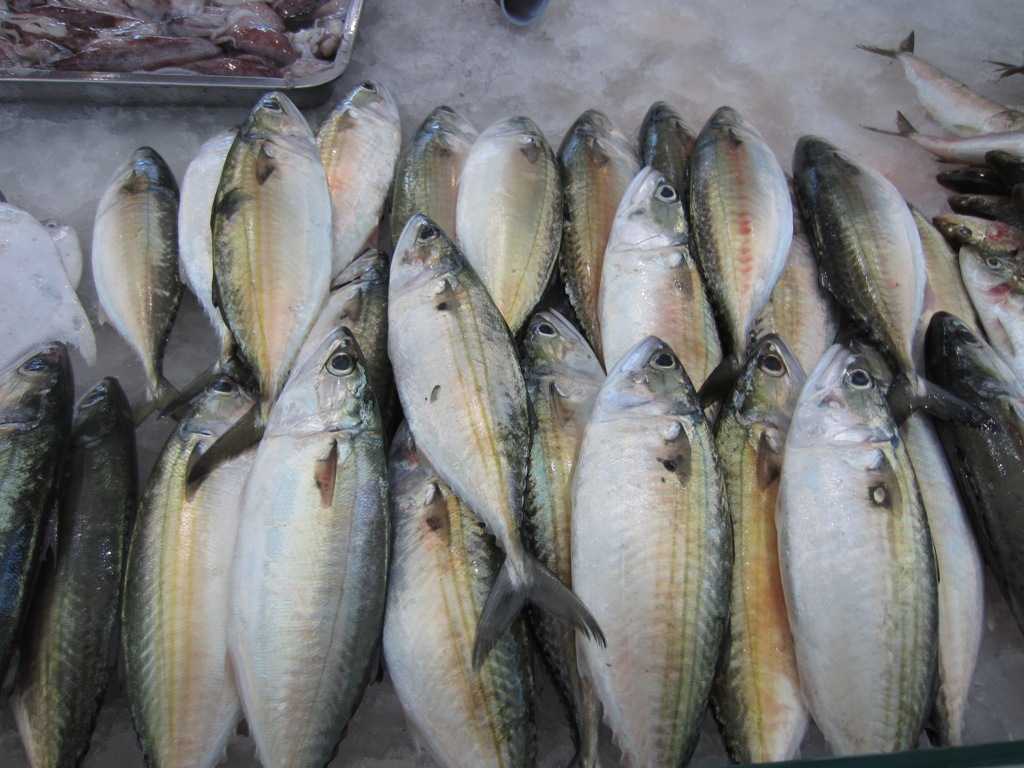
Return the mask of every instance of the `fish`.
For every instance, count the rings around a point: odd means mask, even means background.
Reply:
[[[181,280],[191,289],[215,331],[220,342],[220,360],[225,363],[230,356],[233,338],[213,297],[213,253],[211,217],[214,201],[227,155],[238,132],[237,126],[220,131],[206,140],[189,163],[181,180],[178,213],[179,264]]]
[[[557,152],[564,198],[563,230],[559,254],[559,267],[568,298],[585,336],[596,353],[602,358],[598,305],[603,259],[615,214],[624,193],[641,168],[636,149],[615,127],[609,118],[598,110],[590,109],[581,114],[566,133]]]
[[[746,345],[752,350],[760,339],[770,334],[776,334],[785,340],[789,350],[797,357],[804,372],[810,370],[834,342],[841,324],[842,310],[830,292],[821,284],[818,261],[811,243],[806,223],[794,198],[793,205],[793,236],[784,268],[770,294],[754,322]]]
[[[333,244],[331,276],[337,276],[370,244],[377,229],[391,187],[399,157],[402,137],[400,118],[396,102],[382,83],[366,81],[357,86],[343,99],[324,115],[315,132],[316,141],[326,173],[331,196]]]
[[[985,154],[985,164],[994,170],[1007,186],[1011,188],[1016,185],[1024,182],[1024,157],[1019,153],[999,149],[995,149]]]
[[[244,485],[255,456],[252,448],[218,465],[200,486],[190,489],[187,476],[192,454],[206,450],[255,403],[253,395],[228,376],[220,375],[203,390],[169,436],[149,476],[134,523],[127,558],[121,620],[128,701],[141,746],[148,762],[154,765],[212,767],[224,758],[227,743],[243,713],[227,658],[231,563],[243,511],[241,503]]]
[[[639,135],[640,165],[655,167],[665,175],[666,179],[679,193],[680,199],[687,200],[688,196],[686,166],[695,141],[697,137],[675,109],[665,101],[656,101],[649,108],[641,124]]]
[[[573,480],[572,559],[573,587],[605,631],[607,647],[578,634],[579,673],[595,687],[625,766],[675,766],[685,764],[695,748],[728,623],[730,582],[733,557],[731,528],[722,477],[710,427],[696,393],[676,355],[655,336],[639,341],[607,375],[584,432]]]
[[[42,566],[28,613],[12,701],[14,716],[29,763],[34,766],[79,765],[88,748],[107,685],[114,648],[115,629],[119,613],[129,525],[137,503],[137,467],[135,431],[128,399],[116,379],[108,376],[96,384],[78,401],[66,450],[57,524],[58,535],[52,562]]]
[[[656,335],[676,350],[693,385],[699,387],[721,361],[722,353],[712,304],[704,285],[696,258],[691,251],[689,229],[683,203],[678,191],[658,169],[648,166],[639,172],[624,193],[613,223],[604,257],[598,303],[604,366],[609,369],[639,341],[649,335]]]
[[[907,138],[941,160],[977,165],[985,163],[987,154],[993,151],[999,150],[1019,155],[1024,153],[1024,128],[993,133],[989,133],[953,138],[923,134],[919,132],[902,112],[897,112],[897,130],[893,132],[867,126],[864,127],[875,132]]]
[[[547,287],[556,264],[562,233],[563,197],[558,165],[552,149],[538,126],[528,117],[519,116],[494,122],[478,136],[470,149],[461,173],[456,208],[456,240],[462,252],[486,287],[514,336],[528,318]]]
[[[526,387],[512,336],[502,316],[481,281],[451,239],[430,219],[419,214],[410,219],[400,237],[391,264],[388,310],[388,347],[402,408],[420,453],[495,537],[506,557],[478,622],[473,658],[476,669],[528,601],[568,621],[587,634],[599,637],[601,631],[582,602],[523,547],[521,529],[531,432]]]
[[[936,174],[936,180],[941,186],[959,193],[972,194],[1009,194],[1010,190],[994,170],[985,166],[968,166],[944,170]]]
[[[394,250],[399,236],[412,216],[421,213],[435,221],[450,238],[457,239],[456,220],[457,197],[461,173],[470,149],[479,133],[472,123],[448,106],[438,106],[426,117],[401,153],[395,173],[390,217],[391,245]]]
[[[57,219],[44,219],[39,222],[46,228],[54,242],[71,286],[73,290],[77,291],[83,270],[83,257],[79,238],[75,228]]]
[[[957,194],[948,197],[947,202],[949,206],[955,213],[985,218],[998,221],[1020,229],[1024,229],[1024,217],[1008,195]]]
[[[272,410],[241,500],[244,512],[231,568],[231,604],[228,625],[229,655],[249,730],[262,765],[317,768],[328,763],[376,667],[383,621],[391,535],[388,513],[387,455],[379,412],[358,345],[347,328],[341,326],[293,371]]]
[[[383,629],[384,658],[415,744],[430,754],[439,766],[473,768],[483,765],[534,766],[537,730],[534,723],[534,678],[526,625],[521,618],[501,637],[478,671],[473,667],[472,650],[479,615],[502,564],[501,551],[474,515],[430,466],[420,458],[408,427],[402,424],[392,445],[389,460],[390,506],[394,538]]]
[[[173,174],[163,158],[151,147],[141,147],[115,171],[99,200],[95,216],[92,243],[92,270],[100,305],[110,322],[142,362],[146,380],[145,392],[133,407],[136,423],[141,423],[150,413],[164,407],[178,392],[163,374],[163,355],[179,306],[183,288],[179,276],[177,223],[179,204],[179,189]]]
[[[987,99],[914,54],[915,38],[912,30],[895,50],[863,45],[858,48],[899,61],[903,66],[906,78],[914,88],[918,99],[929,115],[947,129],[959,136],[967,136],[1004,131],[1024,129],[1024,112]]]
[[[953,423],[936,422],[936,427],[982,553],[1019,627],[1024,631],[1024,534],[1017,514],[1024,491],[1021,481],[1024,464],[1024,388],[999,356],[977,331],[955,316],[940,312],[932,316],[927,333],[925,348],[928,372],[933,379],[992,415],[994,424],[977,427]]]
[[[597,357],[577,328],[555,310],[536,312],[527,324],[522,344],[523,373],[536,423],[531,443],[523,530],[529,550],[567,586],[572,587],[571,558],[572,513],[571,482],[582,435],[606,372]],[[575,631],[570,625],[531,609],[531,624],[569,713],[577,752],[576,763],[585,768],[598,766],[601,717],[600,703],[591,684],[578,675]]]
[[[934,225],[950,243],[959,247],[969,246],[981,253],[1013,258],[1024,249],[1024,231],[1007,224],[975,216],[960,214],[940,214],[931,219]]]
[[[235,339],[240,354],[256,379],[259,401],[242,422],[201,455],[189,472],[190,483],[198,483],[216,462],[258,441],[272,406],[286,380],[302,344],[328,296],[332,258],[331,231],[331,199],[326,175],[313,134],[301,113],[282,92],[265,94],[249,113],[229,151],[215,198],[212,215],[214,299]]]
[[[54,341],[0,372],[0,562],[4,562],[4,577],[0,582],[0,669],[5,669],[16,642],[44,543],[48,539],[52,542],[51,512],[57,498],[62,458],[71,428],[74,382],[67,348],[63,343]]]
[[[784,267],[793,237],[792,203],[785,173],[765,139],[753,125],[732,108],[724,106],[715,111],[699,133],[689,161],[689,216],[694,247],[708,289],[722,322],[724,360],[722,373],[737,371],[746,357],[746,344],[754,320],[768,298]],[[713,391],[719,388],[717,375],[708,386]],[[707,396],[702,390],[702,402]]]
[[[914,749],[931,705],[938,638],[937,569],[919,487],[904,443],[884,397],[862,356],[837,343],[824,355],[803,385],[785,442],[776,513],[780,569],[804,700],[836,756]]]
[[[47,228],[27,212],[8,203],[0,203],[0,266],[7,277],[0,285],[0,370],[5,370],[51,341],[60,341],[76,348],[89,366],[96,362],[96,344],[92,325],[74,289],[57,247]]]
[[[737,763],[776,762],[795,758],[807,727],[808,715],[801,693],[795,653],[781,581],[775,513],[786,433],[806,376],[801,365],[782,338],[770,333],[758,342],[716,422],[714,433],[732,525],[734,556],[729,627],[721,669],[712,688],[711,703],[730,757]]]

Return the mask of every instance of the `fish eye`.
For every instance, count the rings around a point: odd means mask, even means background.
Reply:
[[[103,401],[108,394],[106,386],[97,386],[83,403],[84,407],[93,406]]]
[[[656,194],[657,198],[665,202],[674,202],[678,200],[678,195],[676,189],[670,183],[664,182],[657,187]]]
[[[1001,264],[1000,260],[996,257],[990,256],[985,259],[985,263],[989,268],[994,270],[1000,268]]]
[[[784,362],[779,354],[773,351],[768,351],[761,359],[758,366],[760,370],[772,377],[780,377],[785,373],[786,369]]]
[[[554,327],[550,323],[542,322],[536,326],[537,333],[542,336],[547,337],[554,337],[557,335]]]
[[[976,346],[980,345],[979,339],[968,328],[961,326],[957,326],[957,336],[959,340],[965,344],[972,346]]]
[[[673,368],[676,362],[674,357],[669,352],[661,352],[654,357],[652,361],[656,367],[667,370]]]
[[[283,111],[283,108],[276,96],[267,96],[261,104],[262,108],[272,111]]]
[[[350,354],[343,352],[339,352],[332,356],[328,363],[328,367],[331,372],[338,375],[345,375],[351,373],[355,367],[355,362]]]
[[[872,388],[874,383],[870,374],[864,368],[851,368],[847,374],[847,379],[854,388],[864,390]]]
[[[439,237],[440,231],[438,228],[430,224],[424,224],[419,231],[417,238],[419,242],[429,242]]]
[[[377,89],[376,84],[370,81],[365,81],[359,86],[363,89],[371,93],[376,93]]]
[[[224,394],[228,394],[232,393],[237,389],[235,384],[230,378],[222,377],[214,381],[211,387],[213,391]]]
[[[36,356],[27,361],[19,367],[19,372],[24,373],[34,373],[46,371],[48,367],[46,359],[41,356]]]
[[[960,226],[957,230],[957,234],[964,239],[968,239],[972,237],[972,232],[970,228],[966,226]]]

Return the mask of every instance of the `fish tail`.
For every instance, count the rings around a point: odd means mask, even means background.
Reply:
[[[896,59],[901,53],[913,53],[915,42],[915,35],[913,30],[899,44],[897,48],[893,49],[862,45],[858,44],[856,47],[863,50],[890,58]]]
[[[887,397],[891,412],[897,424],[902,424],[911,413],[920,411],[942,421],[963,424],[973,427],[990,429],[1001,431],[1001,429],[985,411],[934,383],[916,375],[912,383],[904,373],[900,373],[893,382]]]
[[[549,570],[528,553],[525,560],[525,578],[516,579],[511,558],[507,557],[485,602],[478,625],[473,650],[473,667],[478,670],[495,644],[510,626],[523,607],[528,602],[553,615],[569,622],[586,635],[604,645],[606,641],[603,633],[593,616],[579,598]]]
[[[897,118],[896,120],[897,130],[900,136],[910,136],[918,132],[910,122],[908,118],[901,112],[897,111]]]
[[[264,411],[264,402],[259,400],[201,454],[195,451],[189,456],[187,473],[188,495],[190,497],[206,475],[222,462],[240,454],[261,440],[266,427],[266,415]]]
[[[1001,73],[998,79],[1002,79],[1015,74],[1024,74],[1024,65],[1020,64],[1014,64],[990,60],[985,60],[986,62],[995,66]]]
[[[163,375],[159,375],[155,387],[149,387],[146,392],[132,407],[132,414],[135,426],[139,426],[150,415],[154,412],[165,408],[178,397],[178,390]]]

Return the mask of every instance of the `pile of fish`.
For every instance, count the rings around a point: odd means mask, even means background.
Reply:
[[[380,83],[361,83],[313,129],[283,94],[264,95],[241,126],[210,138],[178,184],[154,150],[142,147],[114,175],[98,205],[91,266],[104,313],[138,355],[148,380],[133,409],[99,405],[116,386],[108,382],[83,399],[71,439],[66,354],[60,343],[21,352],[0,382],[5,430],[60,422],[53,444],[67,447],[65,481],[0,489],[6,520],[15,493],[36,495],[31,537],[7,536],[26,575],[8,586],[14,628],[43,542],[56,564],[34,591],[15,684],[17,721],[33,766],[73,760],[87,749],[100,675],[56,683],[65,668],[105,669],[109,634],[82,650],[74,590],[87,561],[64,551],[92,485],[75,479],[100,445],[89,412],[119,413],[119,436],[157,410],[179,419],[143,490],[126,552],[125,501],[109,519],[107,554],[125,552],[120,628],[131,714],[150,765],[216,766],[243,717],[264,766],[321,766],[329,761],[369,683],[385,665],[418,745],[442,766],[533,765],[536,752],[533,650],[539,649],[569,711],[578,765],[601,765],[601,723],[608,724],[624,766],[685,765],[710,706],[730,756],[739,763],[792,759],[812,718],[837,755],[915,749],[925,728],[933,744],[963,744],[963,716],[981,636],[983,561],[991,567],[1024,629],[1023,532],[1013,516],[1022,500],[1024,390],[1014,374],[1020,237],[1001,229],[929,221],[911,208],[887,178],[816,135],[800,138],[792,154],[792,180],[756,128],[734,108],[720,107],[695,135],[668,103],[653,104],[634,143],[594,109],[579,116],[556,151],[528,117],[504,119],[480,131],[447,106],[434,109],[403,148],[396,103]],[[162,356],[185,282],[196,295],[221,343],[201,378],[177,388],[162,376]],[[114,625],[117,589],[87,613]],[[3,461],[23,460],[14,435],[1,435]],[[44,522],[55,494],[61,497],[55,535]],[[53,415],[41,415],[42,391],[57,391]]]
[[[0,4],[0,69],[29,69],[74,72],[181,72],[211,75],[299,79],[329,68],[343,36],[349,0],[246,0],[242,2],[192,0],[3,0]]]

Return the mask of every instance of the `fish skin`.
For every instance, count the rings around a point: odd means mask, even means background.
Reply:
[[[71,426],[74,384],[67,348],[60,341],[45,346],[19,363],[0,372],[0,559],[4,564],[5,577],[0,583],[0,668],[5,668],[14,646],[27,605],[29,588],[38,563],[44,538],[44,530],[58,491],[62,457]]]
[[[666,342],[680,358],[691,381],[698,388],[721,361],[722,355],[712,303],[705,289],[696,258],[690,249],[690,234],[683,202],[677,190],[658,169],[648,166],[639,172],[623,195],[613,223],[603,261],[598,307],[604,366],[609,369],[639,341],[649,335],[657,336]]]
[[[535,744],[533,669],[525,623],[521,618],[503,635],[478,671],[473,665],[472,650],[478,619],[501,565],[502,553],[474,515],[419,455],[406,425],[401,426],[390,451],[391,512],[394,540],[383,631],[383,650],[387,666],[414,740],[440,764],[452,768],[475,768],[483,765],[534,766]]]
[[[244,521],[238,535],[231,575],[231,605],[228,626],[229,653],[245,715],[260,761],[268,768],[320,768],[330,759],[375,669],[383,620],[391,534],[388,513],[387,459],[379,413],[358,346],[348,329],[340,327],[294,370],[272,410],[243,495]]]
[[[785,174],[770,147],[755,127],[730,107],[720,107],[707,121],[698,136],[689,160],[689,213],[694,246],[708,290],[723,321],[724,351],[738,360],[745,359],[747,339],[753,322],[783,270],[793,236],[792,204]]]
[[[487,127],[476,139],[469,151],[460,177],[456,213],[457,242],[464,255],[485,285],[515,336],[544,293],[556,264],[562,232],[563,195],[557,160],[541,130],[531,118],[521,116],[498,121]]]
[[[178,223],[179,193],[177,182],[163,158],[153,148],[141,147],[115,172],[100,198],[96,211],[92,243],[92,271],[99,301],[110,322],[143,363],[147,389],[135,409],[138,424],[153,410],[162,408],[177,392],[163,376],[163,355],[178,309],[183,288],[179,275],[177,227]]]
[[[96,362],[96,344],[92,326],[80,302],[48,229],[26,212],[8,203],[0,203],[0,265],[7,276],[0,288],[0,371],[4,370],[51,341],[60,341],[76,347],[88,365]]]
[[[734,552],[729,629],[721,668],[712,689],[711,702],[731,758],[738,763],[771,762],[794,759],[806,730],[809,717],[802,696],[780,573],[775,511],[785,438],[805,376],[799,361],[779,336],[768,335],[760,339],[715,424],[715,443],[721,464],[732,525]]]
[[[938,626],[937,577],[932,545],[917,482],[907,452],[884,398],[862,357],[837,344],[832,347],[808,376],[793,415],[786,441],[776,514],[781,572],[802,688],[809,711],[836,755],[914,749],[932,702]]]
[[[665,101],[656,101],[651,105],[642,122],[639,133],[640,165],[655,167],[663,173],[669,183],[679,191],[680,198],[685,201],[688,196],[686,166],[695,141],[697,137],[675,109]]]
[[[523,531],[530,551],[566,585],[572,587],[571,558],[572,508],[571,481],[584,428],[606,373],[581,333],[561,315],[553,310],[537,312],[527,324],[522,344],[524,377],[536,423],[531,446]],[[599,765],[598,749],[601,721],[600,703],[590,683],[578,674],[575,629],[532,608],[531,623],[554,679],[569,710],[577,752],[576,761],[581,768],[592,768]]]
[[[337,276],[361,253],[376,231],[393,181],[400,153],[402,136],[399,112],[391,93],[380,83],[367,81],[358,85],[326,114],[315,131],[316,141],[325,170],[331,195],[333,243],[331,276]]]
[[[1024,217],[1008,195],[957,194],[947,197],[947,202],[951,210],[960,214],[977,216],[998,221],[1020,229],[1024,228]]]
[[[112,644],[119,611],[129,520],[134,515],[137,493],[135,432],[128,399],[115,378],[105,378],[85,394],[76,407],[65,460],[64,479],[58,513],[55,562],[41,570],[29,610],[12,701],[15,720],[31,766],[79,765],[88,748],[109,677]]]
[[[1015,257],[1024,247],[1024,231],[1008,224],[979,217],[953,213],[936,215],[932,220],[936,227],[950,243],[956,246],[970,246],[982,253],[1008,257]]]
[[[864,126],[870,130],[880,133],[899,136],[910,140],[922,148],[943,160],[974,165],[984,164],[990,152],[1001,151],[1016,155],[1024,154],[1024,129],[959,137],[947,137],[930,135],[919,132],[901,112],[897,112],[896,125],[898,129],[894,132]]]
[[[924,302],[926,269],[921,239],[907,204],[893,185],[878,172],[861,164],[820,137],[804,136],[796,144],[793,161],[794,180],[798,199],[819,260],[822,284],[832,293],[846,312],[874,339],[912,385],[918,379],[913,357],[913,341]]]
[[[1003,256],[992,253],[987,254],[972,246],[961,246],[959,255],[961,271],[968,292],[989,342],[1019,380],[1024,381],[1024,286],[1022,282],[1024,267],[1019,258]]]
[[[402,152],[396,169],[392,198],[390,227],[392,249],[396,247],[399,236],[411,217],[420,212],[435,221],[450,238],[457,239],[456,210],[460,176],[470,149],[478,134],[473,124],[449,107],[441,106],[436,108],[426,117]]]
[[[784,268],[770,294],[754,322],[747,344],[751,350],[759,339],[770,333],[781,335],[805,372],[811,369],[834,342],[842,320],[842,310],[829,291],[821,284],[818,261],[811,243],[806,224],[794,196],[793,205],[793,237]]]
[[[591,109],[581,114],[566,133],[557,153],[564,197],[564,221],[559,257],[559,267],[568,297],[584,333],[596,353],[603,359],[598,314],[598,303],[603,259],[616,210],[627,188],[640,169],[637,150],[614,126],[609,118],[600,111]]]
[[[122,616],[122,645],[126,667],[128,700],[146,762],[161,766],[215,766],[224,756],[227,743],[242,715],[239,700],[227,661],[230,564],[242,513],[241,494],[254,457],[253,449],[217,466],[194,492],[187,483],[189,463],[253,406],[255,398],[226,376],[220,376],[203,391],[169,437],[147,481],[133,529],[127,558]]]
[[[221,345],[221,360],[225,362],[233,339],[213,298],[213,235],[211,223],[213,204],[227,155],[238,131],[235,127],[219,132],[205,141],[190,162],[181,180],[178,214],[179,261],[181,279],[192,291],[217,334]]]
[[[1010,194],[1010,189],[993,169],[986,166],[968,166],[940,171],[936,176],[936,180],[941,186],[959,193],[974,194]]]
[[[494,535],[506,558],[478,626],[474,657],[477,667],[527,601],[567,618],[588,634],[601,634],[584,606],[553,575],[525,551],[520,534],[529,454],[530,430],[525,382],[510,331],[484,286],[453,241],[428,218],[417,213],[405,226],[392,260],[389,288],[389,352],[404,413],[421,453]]]
[[[995,426],[978,428],[937,422],[936,426],[982,552],[1019,626],[1024,631],[1024,576],[1024,531],[1019,524],[1018,511],[1024,495],[1020,469],[1024,464],[1024,389],[996,352],[976,332],[955,316],[939,312],[932,317],[926,339],[926,353],[929,375],[942,385],[983,409],[992,416]]]
[[[606,649],[578,635],[577,643],[581,674],[592,682],[602,702],[605,716],[626,766],[678,766],[686,763],[697,742],[728,619],[730,574],[733,559],[731,530],[712,433],[694,390],[674,354],[656,337],[647,337],[622,358],[603,384],[583,437],[573,483],[572,568],[575,591],[592,609],[608,636]]]
[[[1024,112],[987,99],[914,54],[914,34],[912,30],[896,49],[887,49],[863,45],[857,45],[861,49],[899,61],[903,66],[906,78],[915,89],[918,100],[933,119],[958,136],[968,136],[1024,128]]]

